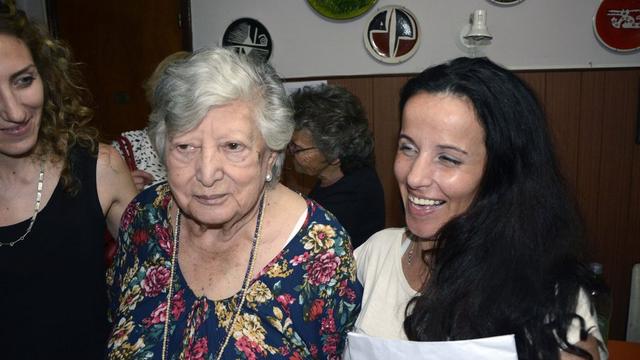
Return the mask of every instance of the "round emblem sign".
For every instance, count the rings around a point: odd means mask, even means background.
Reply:
[[[502,5],[515,5],[525,0],[488,0],[491,2],[495,4]]]
[[[386,6],[377,11],[370,19],[364,33],[364,38],[365,46],[370,54],[378,60],[387,63],[400,63],[410,58],[417,50],[419,43],[419,27],[415,17],[408,9],[400,6]]]
[[[242,18],[234,21],[227,27],[222,39],[222,45],[226,47],[230,47],[239,53],[245,54],[249,56],[265,62],[267,62],[272,52],[272,40],[270,35],[265,26],[257,20],[250,18]]]
[[[612,50],[623,52],[628,52],[640,49],[640,1],[636,0],[604,0],[599,6],[593,19],[594,32],[599,41],[607,47]]]
[[[306,0],[312,8],[321,15],[330,19],[341,20],[349,19],[360,16],[370,9],[378,0]]]

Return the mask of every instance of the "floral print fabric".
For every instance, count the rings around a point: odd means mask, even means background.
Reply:
[[[223,353],[223,359],[339,359],[347,332],[352,328],[360,308],[362,288],[356,279],[355,264],[348,235],[334,217],[312,201],[308,200],[307,218],[298,232],[280,253],[256,275],[250,284],[244,304],[231,331],[231,337]],[[144,190],[130,205],[123,216],[119,237],[120,246],[112,267],[109,272],[112,330],[107,351],[107,359],[161,359],[173,243],[166,207],[171,197],[167,183]],[[198,297],[190,290],[176,263],[170,317],[168,359],[213,359],[225,338],[231,321],[241,298],[240,293],[228,299],[213,301],[203,297]]]

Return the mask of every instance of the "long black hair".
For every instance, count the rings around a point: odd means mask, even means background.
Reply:
[[[582,236],[580,222],[557,165],[543,112],[532,90],[514,74],[485,58],[458,58],[447,63],[429,68],[407,82],[401,93],[401,111],[412,96],[420,93],[447,94],[470,100],[485,132],[487,160],[479,191],[467,211],[446,223],[436,235],[431,260],[431,273],[420,294],[409,303],[404,328],[410,340],[456,340],[510,334],[515,334],[520,359],[557,359],[560,348],[589,359],[587,351],[567,343],[567,329],[574,318],[582,319],[574,313],[579,290],[590,286],[587,268],[579,261]],[[587,331],[582,320],[581,341],[586,339]]]

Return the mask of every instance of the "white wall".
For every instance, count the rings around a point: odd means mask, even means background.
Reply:
[[[457,43],[461,29],[474,9],[486,9],[488,26],[494,38],[492,44],[484,51],[488,57],[512,69],[536,69],[640,66],[640,52],[618,53],[609,50],[600,44],[593,33],[592,20],[601,0],[526,0],[518,5],[507,7],[495,5],[487,0],[380,0],[369,12],[358,18],[347,21],[332,21],[319,16],[304,0],[191,0],[191,6],[194,49],[211,45],[219,45],[225,29],[232,21],[242,17],[252,17],[264,24],[270,32],[274,45],[271,61],[279,73],[285,78],[404,73],[419,72],[429,65],[466,54]],[[403,5],[415,14],[422,32],[422,39],[416,54],[405,63],[390,65],[379,62],[369,55],[363,44],[363,31],[370,17],[376,9],[387,5]]]

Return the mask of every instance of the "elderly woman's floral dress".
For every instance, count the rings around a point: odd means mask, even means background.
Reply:
[[[244,306],[238,316],[229,341],[223,352],[223,359],[339,359],[347,333],[352,327],[359,312],[362,289],[356,279],[355,264],[346,232],[333,216],[308,199],[307,217],[302,227],[286,246],[250,283]],[[107,359],[161,359],[173,241],[166,211],[171,194],[167,184],[161,184],[144,191],[131,203],[123,216],[119,238],[120,246],[108,277],[110,285],[111,317],[114,326],[108,344]],[[230,298],[216,301],[196,296],[188,286],[176,262],[170,320],[168,354],[170,359],[213,359],[226,335],[226,330],[240,300],[240,293]]]

